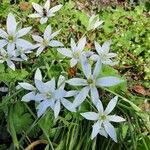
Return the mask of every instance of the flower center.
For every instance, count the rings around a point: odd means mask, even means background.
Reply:
[[[101,54],[101,57],[104,59],[108,59],[108,58],[107,54]]]
[[[12,36],[8,36],[8,38],[9,42],[13,42],[14,41],[14,37]]]
[[[44,7],[43,9],[43,16],[46,17],[47,15],[47,11]]]
[[[47,92],[46,94],[45,92],[46,98],[51,99],[52,97],[52,93],[51,92]]]
[[[88,84],[93,84],[95,82],[91,79],[89,79],[87,80]]]
[[[77,59],[80,57],[80,52],[79,51],[75,51],[74,53],[73,51],[73,57]]]
[[[107,116],[106,115],[102,115],[101,117],[100,115],[100,120],[106,120]]]
[[[48,46],[48,41],[44,39],[42,44],[45,46]]]

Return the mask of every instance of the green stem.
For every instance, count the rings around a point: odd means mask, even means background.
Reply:
[[[141,133],[141,132],[138,120],[137,116],[135,114],[135,120],[138,128],[138,132]],[[147,150],[149,150],[149,148],[148,148],[144,139],[144,137],[142,137],[142,141],[146,149]]]
[[[54,148],[51,141],[50,140],[48,135],[44,128],[40,122],[38,122],[39,125],[46,137],[50,145],[52,150],[54,150]],[[32,111],[28,106],[26,103],[25,105],[30,112],[32,116],[36,119],[36,117],[34,113]]]
[[[123,100],[130,104],[133,108],[133,109],[137,111],[137,112],[142,111],[141,109],[132,102],[126,98],[113,91],[112,91],[109,89],[104,87],[100,87],[103,89],[119,97]]]

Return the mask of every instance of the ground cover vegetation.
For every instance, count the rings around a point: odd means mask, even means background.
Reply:
[[[61,0],[57,1],[31,0],[26,1],[22,0],[1,0],[0,3],[0,123],[0,150],[29,150],[33,149],[54,150],[107,150],[118,149],[150,150],[150,144],[149,134],[150,130],[150,120],[149,116],[150,106],[149,102],[150,98],[150,39],[150,3],[147,1],[82,1],[69,1]]]

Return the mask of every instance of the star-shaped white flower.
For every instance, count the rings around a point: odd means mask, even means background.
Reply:
[[[38,4],[33,2],[32,5],[34,9],[35,9],[37,13],[31,14],[27,17],[34,18],[41,18],[40,21],[41,24],[43,24],[47,22],[49,17],[51,17],[55,16],[55,12],[59,11],[61,9],[62,5],[57,5],[53,7],[50,9],[50,0],[47,0],[45,4],[43,5],[45,6],[41,6]]]
[[[38,99],[42,100],[38,106],[37,105],[38,112],[37,110],[38,117],[39,117],[44,114],[48,107],[50,107],[54,112],[54,117],[57,118],[60,112],[61,108],[61,104],[67,109],[72,112],[74,112],[76,111],[74,105],[68,100],[65,98],[71,97],[77,94],[77,91],[68,91],[68,92],[64,90],[65,84],[65,78],[62,76],[60,76],[58,80],[57,87],[56,89],[56,82],[54,78],[50,81],[52,81],[52,84],[50,84],[50,87],[43,88],[45,87],[42,84],[41,87],[43,89],[45,89],[39,93],[36,97],[38,97]],[[44,98],[43,92],[45,93],[46,90],[46,93],[49,93],[50,99],[49,99],[45,97]],[[52,102],[52,103],[50,106],[49,103],[51,100]]]
[[[71,38],[71,49],[61,48],[59,48],[57,49],[59,53],[60,53],[65,56],[72,59],[70,61],[70,66],[73,67],[76,65],[77,65],[77,63],[81,61],[81,57],[84,56],[86,57],[91,56],[89,55],[93,53],[91,52],[87,52],[83,51],[86,43],[86,37],[82,38],[78,41],[78,44],[76,44],[74,40]]]
[[[59,34],[60,30],[57,31],[53,33],[52,34],[51,27],[52,26],[48,25],[45,30],[44,33],[43,37],[37,35],[33,35],[32,37],[37,43],[35,46],[35,48],[39,48],[38,49],[36,53],[36,56],[39,56],[45,48],[50,46],[51,47],[55,47],[62,46],[64,45],[60,42],[56,40],[53,40],[53,38],[57,36]]]
[[[14,53],[15,57],[19,57],[20,55],[21,59],[22,59],[26,61],[27,61],[28,58],[26,54],[29,54],[33,52],[32,49],[33,51],[33,46],[29,47],[22,47],[18,46],[15,50],[15,55]]]
[[[54,108],[54,115],[56,119],[59,114],[60,110],[61,103],[67,110],[68,110],[72,112],[76,112],[76,110],[73,104],[68,100],[67,99],[67,98],[77,95],[78,91],[72,91],[74,90],[68,91],[64,90],[65,84],[65,78],[64,76],[60,76],[58,80],[57,87],[58,89],[56,91],[56,95],[57,95]]]
[[[98,15],[92,15],[89,20],[89,22],[87,27],[87,31],[96,29],[97,28],[101,25],[103,25],[101,24],[105,21],[101,21],[100,22],[99,17]]]
[[[18,58],[13,55],[10,54],[2,48],[0,50],[0,63],[2,63],[6,62],[9,67],[13,70],[15,71],[15,65],[13,61],[22,61],[22,59]]]
[[[118,55],[115,53],[109,53],[109,52],[111,41],[109,41],[105,42],[101,47],[95,40],[95,44],[94,42],[95,46],[95,48],[97,52],[97,54],[93,54],[91,57],[91,59],[97,61],[97,60],[101,60],[102,63],[105,64],[113,66],[114,65],[118,63],[116,62],[114,62],[110,59],[115,57]]]
[[[101,65],[102,65],[100,61],[97,61],[97,62],[93,71],[92,73],[92,69],[91,66],[88,61],[84,56],[81,60],[82,70],[84,74],[85,78],[73,78],[68,80],[67,83],[74,86],[81,86],[83,87],[79,93],[76,97],[73,103],[77,107],[85,100],[88,95],[89,91],[90,91],[92,101],[94,105],[96,105],[99,98],[99,94],[97,88],[98,87],[108,87],[116,85],[124,81],[122,80],[117,77],[109,76],[103,77],[99,77],[99,75],[101,71]]]
[[[109,115],[112,111],[116,105],[117,103],[118,98],[117,96],[112,99],[111,100],[108,104],[105,110],[104,109],[102,104],[101,101],[98,102],[96,106],[96,107],[98,111],[98,113],[92,112],[81,113],[82,116],[88,120],[92,120],[97,122],[95,123],[94,123],[92,132],[91,136],[91,140],[92,139],[97,136],[98,133],[102,135],[103,136],[107,137],[109,135],[116,143],[117,141],[117,137],[115,129],[111,123],[109,122],[121,122],[125,121],[125,119],[119,116],[115,115]]]
[[[8,53],[13,54],[14,52],[14,51],[16,44],[23,47],[28,45],[29,47],[31,44],[31,43],[21,38],[22,37],[28,33],[31,29],[32,27],[23,28],[18,30],[17,27],[17,23],[15,18],[13,14],[9,13],[7,19],[7,32],[6,32],[2,29],[0,29],[0,36],[2,39],[0,41],[0,48],[2,48],[7,45],[7,47]]]
[[[42,116],[46,111],[49,107],[50,108],[54,111],[54,115],[56,119],[59,114],[61,105],[61,104],[67,109],[72,112],[74,112],[76,111],[74,105],[68,100],[65,98],[71,97],[77,94],[77,91],[66,91],[64,90],[65,82],[65,78],[62,76],[60,76],[58,80],[57,87],[56,86],[56,82],[54,78],[51,79],[51,80],[44,83],[42,80],[42,75],[40,70],[38,69],[37,68],[34,79],[35,86],[32,85],[28,83],[19,83],[19,86],[27,90],[32,91],[22,97],[22,101],[28,102],[32,100],[33,100],[39,103],[37,107],[37,113],[38,117]]]

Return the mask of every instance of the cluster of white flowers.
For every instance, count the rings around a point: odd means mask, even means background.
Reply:
[[[21,38],[28,33],[31,29],[31,27],[28,27],[20,29],[17,28],[18,23],[17,23],[15,18],[13,14],[9,13],[7,19],[7,32],[2,29],[0,29],[0,38],[1,36],[0,43],[0,63],[8,62],[7,63],[7,64],[11,69],[15,70],[15,63],[14,65],[13,61],[18,61],[27,60],[26,52],[27,53],[31,53],[33,48],[33,45],[28,41]]]
[[[0,29],[0,37],[2,38],[0,41],[0,63],[4,63],[6,61],[8,66],[14,70],[15,70],[15,66],[13,61],[20,61],[27,60],[26,53],[31,53],[33,49],[37,49],[36,56],[39,56],[45,48],[50,47],[60,47],[56,49],[59,53],[70,59],[70,66],[72,67],[81,65],[81,71],[84,73],[81,73],[80,78],[78,77],[70,79],[66,79],[64,76],[60,75],[57,80],[53,78],[46,82],[42,82],[42,74],[39,68],[36,71],[34,77],[34,85],[24,82],[20,82],[17,88],[23,88],[31,92],[26,94],[22,97],[22,101],[27,102],[34,100],[38,104],[36,108],[38,117],[42,116],[46,111],[49,107],[54,113],[54,117],[57,118],[60,112],[61,108],[61,104],[68,110],[72,112],[76,112],[78,107],[85,101],[87,97],[90,97],[92,104],[97,108],[98,112],[86,112],[81,114],[85,119],[96,121],[96,122],[93,126],[93,130],[91,136],[92,140],[98,133],[106,137],[109,135],[116,143],[117,139],[116,133],[114,128],[110,122],[120,122],[125,121],[123,118],[115,115],[108,115],[113,110],[117,103],[117,96],[110,101],[105,110],[104,109],[98,92],[99,88],[104,87],[110,87],[118,84],[124,81],[119,78],[112,76],[101,76],[102,64],[113,65],[117,64],[112,59],[117,55],[114,53],[109,53],[110,45],[110,41],[105,42],[101,47],[96,41],[94,42],[95,46],[96,53],[89,51],[85,51],[86,37],[81,38],[76,44],[74,40],[75,39],[71,39],[71,48],[64,48],[64,45],[60,42],[52,38],[57,36],[60,30],[52,33],[51,25],[47,26],[42,37],[38,35],[32,35],[33,40],[37,43],[34,45],[28,41],[21,38],[28,33],[31,29],[31,27],[21,29],[17,29],[17,23],[14,16],[10,13],[7,19],[7,34],[4,30]],[[41,18],[40,23],[42,24],[47,22],[49,17],[56,15],[54,13],[60,9],[63,5],[58,5],[50,9],[50,2],[51,1],[47,0],[44,6],[38,5],[40,4],[32,3],[33,8],[37,11],[37,13],[29,15],[29,17],[34,18]],[[93,30],[99,26],[103,23],[103,21],[99,21],[99,17],[93,15],[89,20],[89,24],[86,31]],[[68,84],[72,86],[80,87],[79,90],[75,90],[65,91],[65,85]],[[89,63],[91,59],[93,61],[93,65]],[[1,89],[5,92],[7,90]]]
[[[54,115],[56,119],[60,111],[60,104],[61,104],[67,109],[70,111],[75,112],[76,110],[72,103],[69,100],[65,99],[74,96],[78,93],[78,91],[72,90],[67,92],[64,88],[65,86],[65,77],[64,77],[61,75],[60,75],[56,87],[56,82],[55,78],[53,78],[45,83],[42,80],[42,75],[40,69],[37,69],[35,73],[34,80],[35,86],[31,85],[31,84],[23,82],[24,83],[19,83],[19,84],[18,88],[22,87],[23,88],[30,91],[30,92],[22,97],[22,101],[28,102],[32,100],[33,100],[39,103],[39,104],[37,107],[38,112],[37,110],[38,117],[39,117],[44,114],[47,108],[49,107],[54,111]]]

